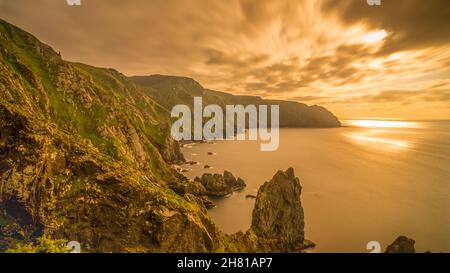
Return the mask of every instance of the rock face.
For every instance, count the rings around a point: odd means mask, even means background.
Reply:
[[[207,173],[202,175],[202,177],[197,177],[193,180],[189,180],[185,177],[183,175],[179,174],[181,178],[182,182],[176,182],[169,185],[172,189],[181,195],[187,194],[191,194],[196,196],[202,200],[204,206],[209,209],[215,207],[214,203],[207,198],[210,197],[224,197],[236,191],[240,191],[246,187],[245,181],[240,178],[236,179],[231,172],[225,171],[223,175],[219,174],[213,174]]]
[[[301,192],[302,188],[298,179],[294,174],[294,170],[291,168],[286,171],[278,171],[271,180],[260,187],[253,212],[252,224],[250,229],[258,238],[260,247],[269,251],[291,251],[295,249],[301,249],[305,247],[304,226],[304,214],[300,199]]]
[[[299,198],[301,188],[293,175],[293,171],[281,172],[270,182],[261,189],[255,210],[252,228],[245,234],[226,235],[216,228],[208,215],[205,206],[209,203],[201,198],[207,194],[220,196],[245,187],[245,183],[228,172],[223,175],[207,175],[191,184],[169,164],[184,161],[178,145],[170,139],[170,112],[157,103],[141,88],[117,71],[64,61],[60,55],[28,33],[0,20],[0,252],[21,243],[33,242],[43,237],[80,242],[84,251],[95,252],[206,252],[287,251],[303,242],[303,215]]]
[[[207,173],[202,175],[200,179],[201,184],[205,187],[207,195],[212,196],[222,197],[232,193],[232,189],[226,184],[225,184],[223,176],[220,174],[213,174]]]
[[[415,241],[405,236],[399,236],[392,244],[388,246],[385,252],[386,253],[416,253],[415,249],[414,244],[415,246]]]
[[[236,179],[232,173],[227,171],[224,171],[223,177],[224,179],[224,183],[234,191],[238,191],[243,190],[246,186],[246,184],[244,180],[240,178]]]
[[[234,191],[240,191],[246,187],[245,181],[240,178],[236,179],[232,173],[225,171],[223,175],[219,174],[213,174],[207,173],[203,174],[201,178],[196,176],[193,183],[200,183],[205,189],[205,194],[209,196],[219,197],[223,197],[230,194]]]
[[[170,138],[170,112],[160,106],[126,77],[115,70],[98,68],[64,61],[60,55],[31,35],[5,22],[0,19],[0,91],[0,140],[0,252],[13,246],[18,242],[31,242],[42,236],[79,241],[86,252],[211,252],[223,248],[224,236],[215,226],[207,214],[201,199],[189,194],[178,195],[167,186],[183,182],[170,166],[169,162],[180,162],[184,160],[177,143]]]

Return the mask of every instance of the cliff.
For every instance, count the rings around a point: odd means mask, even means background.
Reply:
[[[187,182],[170,167],[170,163],[184,160],[177,144],[170,139],[170,113],[145,90],[117,71],[64,61],[58,53],[26,32],[0,20],[0,252],[13,247],[20,243],[46,242],[51,239],[62,239],[80,242],[84,252],[178,252],[263,251],[289,249],[291,245],[302,244],[303,230],[283,230],[281,241],[266,245],[265,240],[272,240],[279,223],[273,221],[263,222],[259,215],[278,215],[277,210],[287,210],[287,214],[283,213],[283,222],[292,217],[299,221],[303,219],[298,201],[300,192],[291,171],[282,179],[274,178],[275,192],[268,186],[261,191],[260,200],[270,199],[268,195],[279,195],[285,186],[294,200],[265,208],[265,202],[257,201],[256,225],[245,234],[225,235],[211,222],[199,193],[177,192],[173,191]],[[235,185],[233,180],[232,187],[240,187],[242,182]],[[288,210],[291,204],[296,207]]]
[[[130,77],[131,80],[144,87],[145,92],[164,107],[171,110],[174,105],[183,104],[192,107],[193,103],[194,97],[198,96],[202,97],[204,105],[210,105],[215,104],[221,106],[224,110],[226,105],[279,105],[280,107],[280,127],[301,128],[327,128],[340,127],[341,124],[337,117],[325,108],[317,105],[310,106],[298,102],[275,100],[265,100],[259,97],[253,96],[237,96],[227,93],[206,89],[200,84],[191,78],[159,75],[153,75],[151,76],[140,76]]]
[[[183,160],[179,149],[169,136],[170,120],[167,111],[156,103],[132,82],[115,70],[95,68],[87,65],[66,62],[53,50],[29,34],[5,22],[0,20],[0,208],[0,249],[6,249],[17,242],[30,241],[45,235],[79,241],[86,251],[211,251],[217,248],[219,234],[195,196],[180,196],[168,188],[168,184],[178,181],[177,175],[170,167],[169,162]]]

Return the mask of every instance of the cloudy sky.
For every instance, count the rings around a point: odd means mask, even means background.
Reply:
[[[82,0],[81,7],[69,7],[64,0],[0,0],[0,17],[30,32],[62,54],[65,59],[105,67],[112,67],[127,75],[167,74],[193,77],[207,88],[239,94],[257,95],[267,98],[295,100],[307,103],[324,105],[342,118],[382,117],[424,119],[448,119],[450,115],[450,4],[448,0],[382,0],[382,6],[369,6],[365,0],[134,0]]]

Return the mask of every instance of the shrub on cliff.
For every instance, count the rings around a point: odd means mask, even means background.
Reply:
[[[69,250],[67,248],[67,241],[60,239],[54,239],[44,236],[37,239],[36,243],[19,243],[14,247],[7,250],[7,253],[69,253]]]

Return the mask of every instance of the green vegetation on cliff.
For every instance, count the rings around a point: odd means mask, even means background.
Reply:
[[[44,236],[37,239],[35,244],[31,243],[27,243],[25,244],[19,243],[13,248],[8,249],[6,252],[9,253],[68,253],[69,251],[67,247],[67,241],[62,239],[55,240]]]
[[[175,103],[185,103],[198,93],[204,95],[207,101],[221,104],[266,102],[254,97],[237,97],[204,89],[193,80],[167,77],[151,77],[151,86],[141,86],[117,71],[64,61],[58,53],[28,33],[0,19],[0,251],[33,252],[63,252],[63,240],[80,242],[84,252],[186,252],[265,251],[290,250],[284,243],[301,245],[301,240],[289,241],[291,234],[283,234],[286,238],[279,242],[269,234],[262,236],[251,230],[244,234],[226,235],[218,230],[207,214],[202,198],[190,191],[191,185],[169,165],[184,160],[178,144],[170,138],[170,106]],[[298,182],[290,171],[284,184],[290,187]],[[259,207],[259,211],[270,214],[272,210],[284,208],[270,207]],[[311,124],[311,119],[295,122],[296,126]],[[294,103],[297,110],[310,107]],[[300,199],[298,190],[291,195]],[[326,123],[317,123],[317,127],[326,126]],[[277,177],[270,183],[279,183]]]
[[[183,160],[177,143],[173,142],[169,136],[169,113],[123,75],[111,69],[102,69],[65,61],[47,45],[41,43],[31,35],[5,22],[0,20],[0,207],[0,247],[4,250],[19,242],[31,242],[44,235],[82,242],[83,248],[94,251],[211,251],[216,247],[212,238],[219,234],[196,197],[183,197],[170,190],[166,185],[180,180],[168,163]]]

